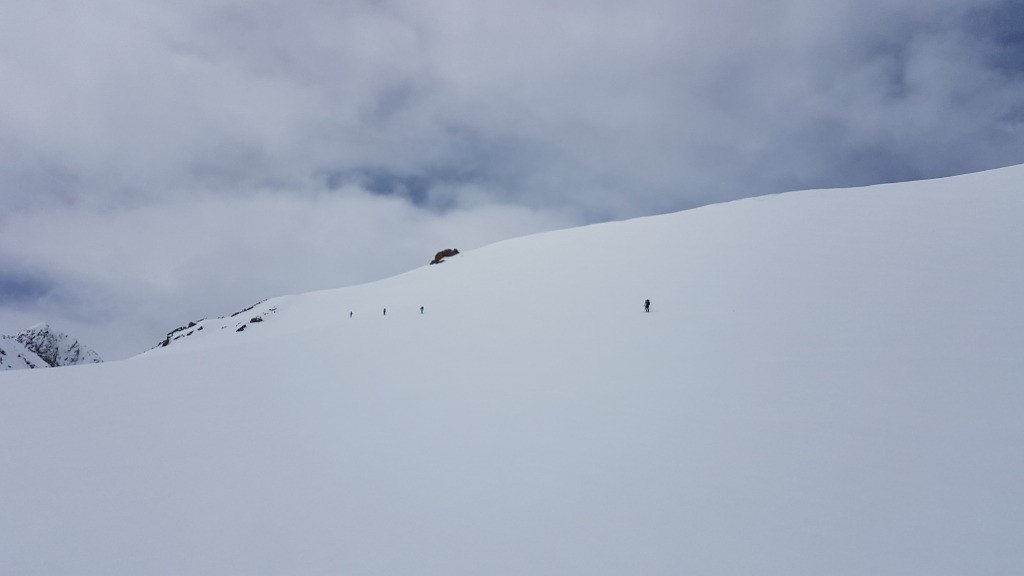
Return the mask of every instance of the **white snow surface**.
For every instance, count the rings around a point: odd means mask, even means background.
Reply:
[[[48,371],[9,371],[0,375],[0,564],[8,574],[711,575],[1009,575],[1024,571],[1024,166],[941,180],[762,197],[672,214],[553,232],[502,242],[371,284],[270,299],[237,316],[200,322],[184,337],[129,360]]]

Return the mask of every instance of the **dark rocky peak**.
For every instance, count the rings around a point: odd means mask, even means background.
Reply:
[[[103,362],[102,358],[93,350],[83,345],[76,339],[65,333],[54,330],[46,323],[42,323],[29,328],[18,333],[13,339],[44,362],[47,366],[52,367],[96,363]]]

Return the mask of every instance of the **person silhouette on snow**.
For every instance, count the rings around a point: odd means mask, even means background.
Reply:
[[[646,299],[644,304],[645,312],[649,312],[650,310],[650,303],[651,305],[650,299]]]

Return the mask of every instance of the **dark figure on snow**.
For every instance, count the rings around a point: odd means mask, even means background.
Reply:
[[[352,310],[351,312],[350,310],[350,318],[352,318],[353,314]]]
[[[420,314],[422,315],[424,312],[424,306],[421,306],[420,309]]]
[[[646,299],[644,304],[645,312],[649,312],[650,310],[650,305],[651,303],[649,299]]]
[[[384,308],[383,311],[383,315],[386,316],[386,308]]]

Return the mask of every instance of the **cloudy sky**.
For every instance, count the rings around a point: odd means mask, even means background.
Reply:
[[[140,353],[189,320],[228,314],[267,297],[365,282],[421,266],[441,247],[469,248],[536,231],[672,211],[764,193],[936,177],[1024,162],[1024,5],[1018,0],[524,0],[509,3],[471,0],[322,1],[312,0],[104,0],[0,1],[0,333],[11,334],[41,321],[72,333],[110,360]]]

